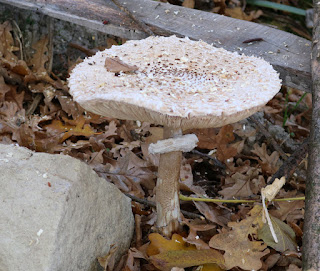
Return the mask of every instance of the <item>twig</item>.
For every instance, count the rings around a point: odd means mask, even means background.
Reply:
[[[223,169],[225,169],[225,165],[217,159],[216,158],[209,155],[201,152],[197,150],[192,150],[191,153],[197,154],[201,156],[205,157],[213,161],[215,165]]]
[[[137,214],[135,214],[135,225],[136,241],[136,247],[139,249],[142,245],[142,240],[141,223],[141,216]]]
[[[254,115],[250,117],[249,116],[249,120],[255,123],[255,124],[258,128],[264,135],[267,139],[271,143],[275,150],[279,153],[283,160],[287,160],[288,158],[288,157],[278,144],[274,139],[273,137],[267,130]]]
[[[268,182],[268,184],[272,184],[275,179],[278,178],[285,176],[287,180],[289,179],[297,167],[305,157],[308,151],[308,149],[309,139],[306,139],[294,152],[282,165],[278,170],[272,177]]]
[[[252,203],[261,202],[261,199],[253,200],[239,200],[235,199],[231,200],[223,199],[202,198],[198,198],[185,196],[181,194],[180,193],[179,198],[180,200],[187,201],[197,201],[202,202],[221,203],[231,204],[246,203]],[[305,200],[305,197],[303,196],[301,197],[284,198],[280,199],[273,199],[272,202],[279,202],[288,201],[286,202],[292,201]]]
[[[95,55],[98,51],[94,49],[88,49],[78,44],[70,42],[68,45],[69,46],[78,50],[84,53],[88,56],[90,57],[91,56]]]
[[[125,7],[117,0],[112,0],[112,2],[116,5],[130,17],[144,32],[151,36],[153,36],[155,35],[151,29],[145,23],[138,19],[136,18],[138,17],[134,16],[132,12]]]
[[[23,48],[24,48],[23,43],[23,36],[21,31],[16,21],[12,20],[14,21],[10,22],[14,25],[15,29],[13,29],[13,31],[16,36],[16,40],[17,40],[19,44],[20,56],[20,60],[24,60],[25,58],[24,59]]]
[[[53,59],[53,37],[54,33],[53,24],[53,18],[49,16],[48,17],[47,21],[48,29],[48,57],[49,57],[47,69],[49,75],[52,71]]]
[[[37,93],[31,104],[27,110],[26,111],[26,116],[32,115],[38,106],[41,100],[43,95],[41,93]]]
[[[133,200],[139,203],[147,205],[152,207],[156,207],[156,203],[151,201],[149,201],[145,199],[141,199],[130,194],[126,193],[124,194]],[[203,219],[205,218],[201,215],[186,211],[182,210],[181,209],[182,214],[190,218],[194,218],[192,219],[198,218]]]

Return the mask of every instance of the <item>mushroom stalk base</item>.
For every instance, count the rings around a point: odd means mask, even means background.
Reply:
[[[171,237],[172,233],[178,230],[179,226],[179,222],[181,217],[180,211],[179,196],[179,186],[180,170],[182,155],[181,150],[162,154],[161,153],[158,171],[158,177],[156,189],[157,225],[158,228],[161,233],[166,236]],[[164,138],[171,138],[176,136],[180,136],[182,133],[181,129],[173,129],[164,127]]]

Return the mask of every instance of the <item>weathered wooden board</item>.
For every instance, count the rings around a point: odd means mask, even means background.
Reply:
[[[175,34],[179,36],[187,36],[191,39],[201,39],[218,47],[222,47],[228,50],[262,57],[273,65],[275,69],[279,71],[284,85],[294,87],[304,91],[311,91],[310,54],[311,50],[309,41],[286,32],[258,24],[239,20],[215,14],[171,5],[149,0],[119,0],[122,5],[129,9],[138,19],[149,25],[154,33],[160,35],[168,35]],[[67,0],[0,0],[0,2],[26,9],[34,10],[58,19],[65,20],[109,34],[129,39],[141,39],[147,36],[135,23],[110,0],[79,0],[75,1]],[[245,41],[258,38],[262,40],[250,43],[242,43]],[[103,24],[104,20],[108,20],[108,24]]]

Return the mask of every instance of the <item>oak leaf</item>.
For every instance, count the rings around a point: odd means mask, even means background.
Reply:
[[[225,251],[224,257],[225,261],[225,265],[227,269],[230,269],[237,266],[245,270],[259,270],[262,266],[261,258],[269,253],[269,249],[267,249],[267,245],[260,241],[255,241],[254,238],[257,233],[257,229],[262,226],[262,207],[257,205],[249,212],[249,216],[245,219],[239,222],[229,222],[227,225],[233,229],[229,232],[217,234],[212,237],[209,243],[210,247]],[[251,241],[249,238],[250,235]]]
[[[237,149],[228,144],[235,140],[235,138],[233,133],[233,129],[232,125],[226,125],[220,129],[218,134],[216,134],[216,129],[211,128],[207,129],[197,129],[189,131],[195,133],[200,141],[196,144],[199,148],[208,149],[217,149],[217,157],[220,161],[224,161],[230,158],[235,156],[237,153]]]
[[[208,271],[219,270],[219,265],[224,267],[224,260],[222,254],[215,250],[211,249],[203,249],[197,250],[195,246],[187,243],[181,236],[177,234],[173,234],[172,239],[168,240],[163,237],[157,233],[153,233],[148,236],[151,242],[147,250],[147,254],[150,258],[151,261],[154,266],[161,270],[168,271],[175,267],[182,267],[182,268],[194,266],[198,266],[202,265],[207,268]],[[206,267],[206,264],[215,264],[210,266]]]
[[[254,144],[254,149],[250,152],[252,152],[257,155],[261,159],[257,159],[259,164],[260,164],[262,171],[268,175],[273,175],[279,168],[279,153],[275,151],[270,155],[269,155],[267,151],[267,147],[265,143],[264,142],[260,148],[258,144]]]
[[[60,121],[62,120],[53,120],[51,124],[45,126],[46,130],[51,133],[55,133],[60,135],[61,137],[59,141],[61,143],[72,136],[84,136],[88,137],[93,135],[96,134],[89,124],[85,124],[85,118],[81,115],[76,121],[76,125],[69,124],[65,123],[65,124]]]

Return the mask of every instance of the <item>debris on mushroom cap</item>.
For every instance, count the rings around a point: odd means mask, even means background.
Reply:
[[[193,41],[186,38],[172,37],[151,37],[138,41],[129,41],[120,46],[115,46],[86,59],[75,67],[69,79],[70,92],[74,98],[78,102],[87,110],[102,115],[124,119],[145,121],[185,129],[192,128],[217,127],[243,119],[256,112],[264,105],[279,91],[281,84],[279,76],[269,63],[259,58],[232,53],[220,48],[216,48],[202,41]],[[106,58],[116,58],[138,69],[129,73],[121,72],[117,73],[108,71],[104,65]]]

